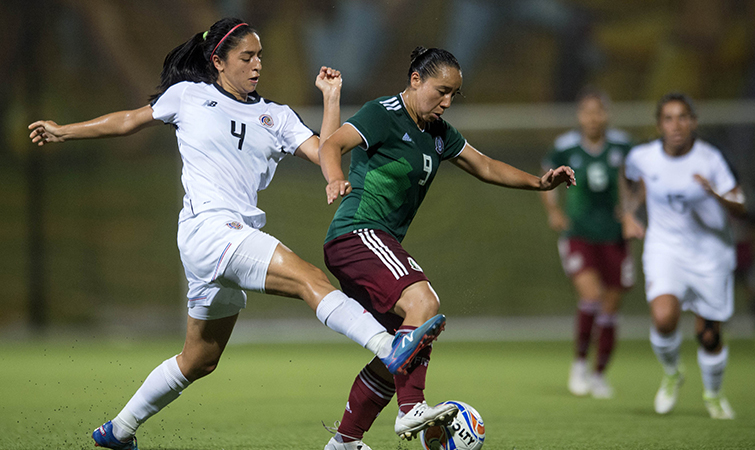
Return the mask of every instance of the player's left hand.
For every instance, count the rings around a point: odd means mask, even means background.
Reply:
[[[322,91],[324,95],[340,93],[342,85],[342,79],[340,71],[334,69],[326,66],[322,66],[316,78],[315,83],[316,87]]]
[[[326,187],[327,204],[332,204],[339,196],[344,197],[349,194],[353,190],[349,182],[341,179],[331,181]]]
[[[542,176],[540,180],[540,190],[552,190],[560,184],[565,183],[567,188],[577,184],[573,170],[568,166],[561,166],[555,169],[551,169]]]
[[[702,188],[709,194],[713,195],[717,195],[710,183],[708,179],[707,179],[701,175],[697,174],[694,174],[693,177],[696,182],[701,185]]]

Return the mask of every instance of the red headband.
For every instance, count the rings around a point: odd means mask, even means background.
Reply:
[[[212,57],[213,57],[215,52],[224,40],[232,33],[238,28],[245,25],[249,26],[248,25],[247,23],[240,23],[232,28],[229,32],[226,33],[224,37],[220,40],[213,50],[210,57],[210,61],[212,61]]]

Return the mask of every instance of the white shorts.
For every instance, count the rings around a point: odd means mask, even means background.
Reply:
[[[242,289],[264,292],[265,281],[269,264],[279,241],[272,236],[250,226],[241,215],[229,210],[209,210],[178,223],[178,246],[188,283],[188,298],[189,316],[202,320],[211,320],[235,315],[246,306],[246,295]]]
[[[734,279],[733,272],[702,274],[690,270],[671,258],[660,255],[650,255],[644,254],[643,259],[647,302],[649,302],[661,295],[670,294],[678,298],[683,310],[692,312],[705,319],[715,321],[724,322],[731,318],[734,308]]]

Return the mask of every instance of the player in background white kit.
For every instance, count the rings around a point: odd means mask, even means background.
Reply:
[[[735,249],[727,213],[740,217],[746,214],[742,191],[719,150],[696,137],[697,120],[693,104],[685,94],[673,93],[664,96],[657,105],[656,118],[660,139],[632,148],[625,162],[625,175],[629,185],[623,200],[625,214],[623,220],[625,238],[644,238],[643,266],[646,282],[646,294],[650,307],[653,324],[650,334],[651,345],[663,367],[665,374],[655,399],[655,411],[660,414],[670,413],[677,402],[678,390],[684,380],[684,373],[679,361],[682,338],[678,325],[682,309],[692,311],[696,317],[695,329],[699,343],[697,356],[704,388],[703,399],[712,419],[734,419],[734,412],[721,390],[729,349],[721,340],[721,324],[732,316],[734,303],[733,291],[735,260]],[[648,219],[647,231],[636,219],[634,213],[643,199],[646,203]]]
[[[247,304],[244,289],[303,299],[323,323],[377,354],[392,373],[402,372],[417,352],[426,346],[441,332],[446,318],[439,314],[411,333],[394,338],[362,306],[332,286],[323,271],[301,259],[273,237],[259,230],[265,223],[265,213],[257,208],[257,192],[267,187],[281,158],[290,153],[319,165],[319,139],[288,106],[275,104],[255,93],[260,74],[262,48],[257,32],[239,19],[226,18],[215,23],[207,32],[199,33],[167,55],[161,75],[161,84],[151,104],[135,110],[111,113],[86,122],[60,126],[51,121],[38,121],[29,125],[31,141],[39,145],[67,140],[129,135],[151,125],[166,123],[174,126],[183,163],[182,178],[185,194],[178,229],[178,245],[189,285],[187,331],[183,351],[155,368],[116,418],[93,431],[95,445],[109,448],[137,450],[135,429],[175,399],[190,383],[213,372],[229,339],[240,310]],[[324,110],[321,134],[327,137],[340,126],[340,100],[341,78],[339,72],[323,66],[314,83],[323,93]]]

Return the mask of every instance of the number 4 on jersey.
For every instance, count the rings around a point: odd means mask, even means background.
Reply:
[[[239,150],[241,150],[243,145],[244,139],[245,137],[246,125],[243,123],[240,124],[240,132],[236,133],[236,122],[232,120],[231,123],[231,134],[235,137],[239,138],[238,149]]]

